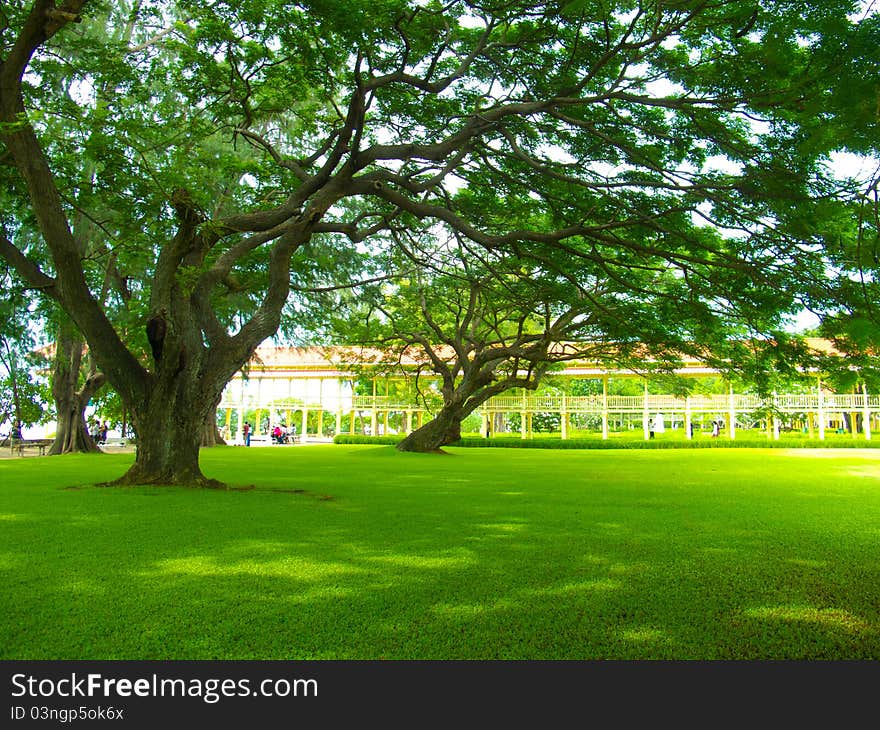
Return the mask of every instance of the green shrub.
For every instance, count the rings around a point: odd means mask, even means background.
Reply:
[[[534,439],[524,439],[512,437],[500,438],[464,438],[453,444],[459,447],[482,448],[545,449],[589,449],[593,450],[614,449],[632,450],[641,449],[695,449],[718,448],[880,448],[880,443],[871,441],[855,440],[781,439],[777,441],[762,439],[697,439],[689,441],[685,440],[646,440],[555,439],[542,438]]]
[[[781,438],[777,441],[760,438],[740,438],[732,440],[727,438],[685,440],[681,439],[671,440],[655,439],[651,440],[597,439],[576,438],[572,439],[546,438],[521,439],[517,436],[502,436],[488,439],[476,436],[467,436],[452,444],[457,447],[480,448],[544,449],[566,450],[575,449],[597,450],[616,449],[626,450],[655,449],[760,448],[880,448],[880,442],[850,439],[825,439]],[[348,445],[395,445],[403,439],[403,434],[392,434],[377,436],[358,434],[339,434],[334,439],[334,443]]]
[[[333,444],[353,445],[364,444],[379,445],[396,444],[402,440],[404,436],[401,434],[389,434],[377,436],[373,436],[361,434],[339,434],[334,437]]]

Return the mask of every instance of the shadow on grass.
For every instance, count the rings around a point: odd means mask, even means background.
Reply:
[[[646,462],[651,480],[631,481],[626,474],[636,468],[595,454],[570,473],[549,479],[545,457],[458,459],[454,469],[428,473],[416,460],[363,453],[349,459],[312,456],[267,471],[260,490],[221,493],[158,488],[63,490],[58,483],[7,491],[1,508],[3,658],[116,659],[399,659],[880,658],[877,597],[866,586],[877,585],[878,563],[855,511],[846,530],[828,535],[818,494],[798,480],[800,492],[729,486],[728,496],[686,485],[674,467],[664,476],[653,461]]]

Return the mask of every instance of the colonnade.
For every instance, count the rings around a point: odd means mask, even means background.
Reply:
[[[497,421],[513,414],[519,414],[521,439],[533,437],[533,419],[536,414],[558,414],[560,421],[561,439],[570,439],[573,417],[587,416],[599,421],[602,439],[608,439],[614,422],[640,423],[645,440],[671,425],[682,428],[686,439],[692,438],[696,425],[704,425],[708,419],[723,425],[723,434],[734,440],[743,421],[765,423],[768,438],[779,439],[783,421],[795,421],[813,438],[824,440],[829,429],[852,431],[853,436],[870,440],[877,427],[873,422],[880,414],[880,397],[866,393],[835,394],[818,387],[812,393],[776,394],[766,398],[731,391],[727,394],[684,396],[649,394],[646,380],[642,396],[609,396],[606,379],[601,394],[589,396],[517,394],[496,396],[488,401],[475,413],[481,417],[482,433],[487,436],[494,432]],[[261,399],[241,394],[237,402],[221,401],[220,408],[226,409],[226,434],[234,441],[241,441],[241,429],[246,412],[257,411],[257,418],[251,429],[256,439],[267,438],[261,426],[264,413],[269,414],[270,427],[279,420],[289,427],[294,427],[300,441],[326,439],[342,433],[390,433],[389,418],[396,413],[397,432],[409,433],[432,416],[424,406],[401,397],[351,395],[338,386],[331,389],[319,388],[320,398]],[[331,428],[325,428],[325,413],[335,414]]]
[[[561,439],[570,438],[572,416],[585,415],[600,418],[602,439],[608,439],[613,419],[640,421],[645,440],[651,438],[655,430],[665,431],[669,423],[680,423],[686,439],[692,438],[695,424],[703,425],[708,418],[723,425],[724,434],[734,440],[742,420],[765,422],[769,438],[779,440],[783,421],[797,421],[811,438],[824,440],[829,429],[846,430],[869,441],[880,413],[880,398],[864,394],[846,395],[821,393],[815,395],[793,394],[776,394],[767,399],[732,392],[727,395],[681,397],[646,394],[642,397],[622,396],[597,396],[573,397],[564,395],[545,397],[501,397],[489,402],[481,412],[483,433],[490,432],[494,414],[517,412],[520,417],[521,438],[531,438],[533,416],[537,413],[559,413]]]

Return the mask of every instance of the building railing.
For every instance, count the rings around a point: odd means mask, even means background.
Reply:
[[[686,397],[678,397],[671,395],[622,396],[504,395],[494,397],[480,407],[477,413],[567,413],[571,414],[632,413],[711,413],[773,411],[790,414],[823,412],[860,412],[866,409],[872,412],[880,411],[880,396],[859,394],[780,394],[763,398],[755,395],[737,394],[694,395]],[[334,394],[327,394],[320,398],[299,398],[267,399],[249,395],[225,398],[219,403],[220,408],[237,410],[268,409],[279,411],[323,410],[337,412],[361,411],[400,412],[429,410],[421,403],[413,402],[399,396],[349,396]]]

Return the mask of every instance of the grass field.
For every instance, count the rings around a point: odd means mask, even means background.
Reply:
[[[880,659],[880,451],[828,450],[555,451],[451,448],[448,455],[399,454],[390,446],[315,446],[288,448],[218,448],[202,452],[204,472],[243,488],[226,491],[91,486],[123,473],[131,455],[46,457],[0,460],[0,659],[771,659]]]

